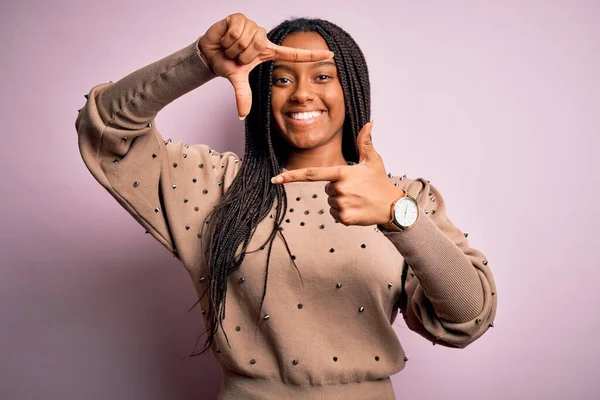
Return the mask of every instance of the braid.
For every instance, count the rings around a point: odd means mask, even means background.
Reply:
[[[229,275],[240,267],[246,254],[259,250],[247,251],[250,240],[259,223],[269,214],[276,203],[273,229],[266,241],[259,248],[263,251],[268,243],[263,291],[256,326],[257,330],[267,289],[269,268],[274,239],[280,231],[288,204],[286,191],[283,185],[271,185],[270,178],[280,173],[286,159],[282,138],[272,132],[271,94],[273,61],[262,63],[251,71],[249,78],[252,92],[252,108],[245,122],[245,132],[246,142],[244,160],[236,177],[220,201],[208,215],[202,230],[203,261],[208,267],[207,288],[192,308],[208,293],[207,327],[203,333],[209,334],[201,351],[190,356],[202,355],[210,348],[215,335],[225,316],[226,293]],[[352,37],[337,25],[321,19],[298,18],[285,21],[268,33],[267,38],[279,46],[289,34],[304,32],[315,32],[321,35],[334,55],[344,96],[346,114],[343,129],[342,150],[345,160],[358,162],[357,137],[360,130],[370,119],[370,85],[367,65],[362,52]],[[302,276],[293,259],[285,237],[280,234],[290,258],[302,281]],[[230,347],[227,333],[223,330],[227,343]]]

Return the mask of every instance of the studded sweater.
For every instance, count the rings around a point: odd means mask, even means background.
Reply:
[[[260,222],[251,239],[242,265],[229,276],[224,327],[217,331],[211,350],[222,367],[223,377],[219,399],[395,399],[390,376],[405,368],[408,358],[393,328],[399,311],[408,328],[434,344],[461,349],[479,338],[493,325],[497,302],[496,286],[486,255],[470,246],[466,235],[450,221],[442,195],[429,180],[389,174],[390,181],[416,197],[420,213],[414,226],[403,232],[382,232],[375,226],[348,226],[336,222],[330,214],[323,182],[293,182],[284,184],[289,204],[271,250],[267,293],[259,316],[268,249],[262,247],[275,225],[274,211]],[[218,152],[207,144],[186,145],[180,141],[164,140],[153,119],[170,102],[216,77],[203,60],[197,41],[114,82],[102,83],[92,87],[76,120],[79,149],[84,163],[97,181],[160,243],[179,259],[189,274],[200,297],[206,289],[208,267],[203,259],[201,232],[207,216],[235,180],[244,159],[230,151]],[[199,306],[208,309],[208,298],[204,295]]]

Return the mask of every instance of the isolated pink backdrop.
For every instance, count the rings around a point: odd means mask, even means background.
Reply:
[[[366,54],[372,79],[374,143],[391,173],[425,177],[435,183],[447,201],[449,216],[488,257],[498,285],[499,305],[495,327],[463,351],[434,346],[407,329],[401,317],[394,326],[410,358],[407,368],[392,378],[398,399],[591,399],[600,396],[596,375],[600,351],[598,282],[600,278],[599,198],[600,32],[600,2],[594,1],[343,1],[211,1],[36,1],[0,4],[1,118],[0,158],[2,178],[0,273],[0,399],[213,399],[219,389],[221,372],[212,355],[180,361],[191,352],[204,324],[197,308],[188,313],[196,298],[193,286],[183,267],[127,214],[90,175],[79,156],[74,121],[92,85],[117,79],[192,42],[217,20],[241,11],[268,29],[291,16],[321,17],[337,23],[352,34]],[[221,78],[175,101],[160,113],[157,124],[165,137],[192,143],[207,143],[219,151],[231,150],[244,154],[243,124],[237,120],[232,88]]]

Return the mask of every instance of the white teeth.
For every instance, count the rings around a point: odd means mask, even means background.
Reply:
[[[323,111],[310,111],[312,112],[292,113],[291,114],[291,118],[299,120],[305,120],[315,118],[321,115]]]

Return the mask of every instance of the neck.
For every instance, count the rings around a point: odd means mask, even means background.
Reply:
[[[331,143],[325,146],[316,147],[308,149],[292,148],[288,147],[287,158],[284,163],[284,168],[288,170],[300,169],[312,167],[328,167],[348,164],[343,155],[341,147],[341,143]]]
[[[283,168],[287,170],[303,169],[313,167],[329,167],[343,165],[348,165],[342,152],[343,130],[340,128],[335,135],[328,138],[324,133],[320,139],[316,133],[305,137],[293,138],[296,140],[282,140],[281,135],[278,135],[276,140],[281,143],[281,150],[286,156],[283,163]]]
[[[284,168],[288,170],[292,170],[313,167],[328,167],[342,165],[347,165],[347,162],[341,154],[339,157],[333,157],[324,159],[320,157],[305,157],[289,158],[284,164]]]

